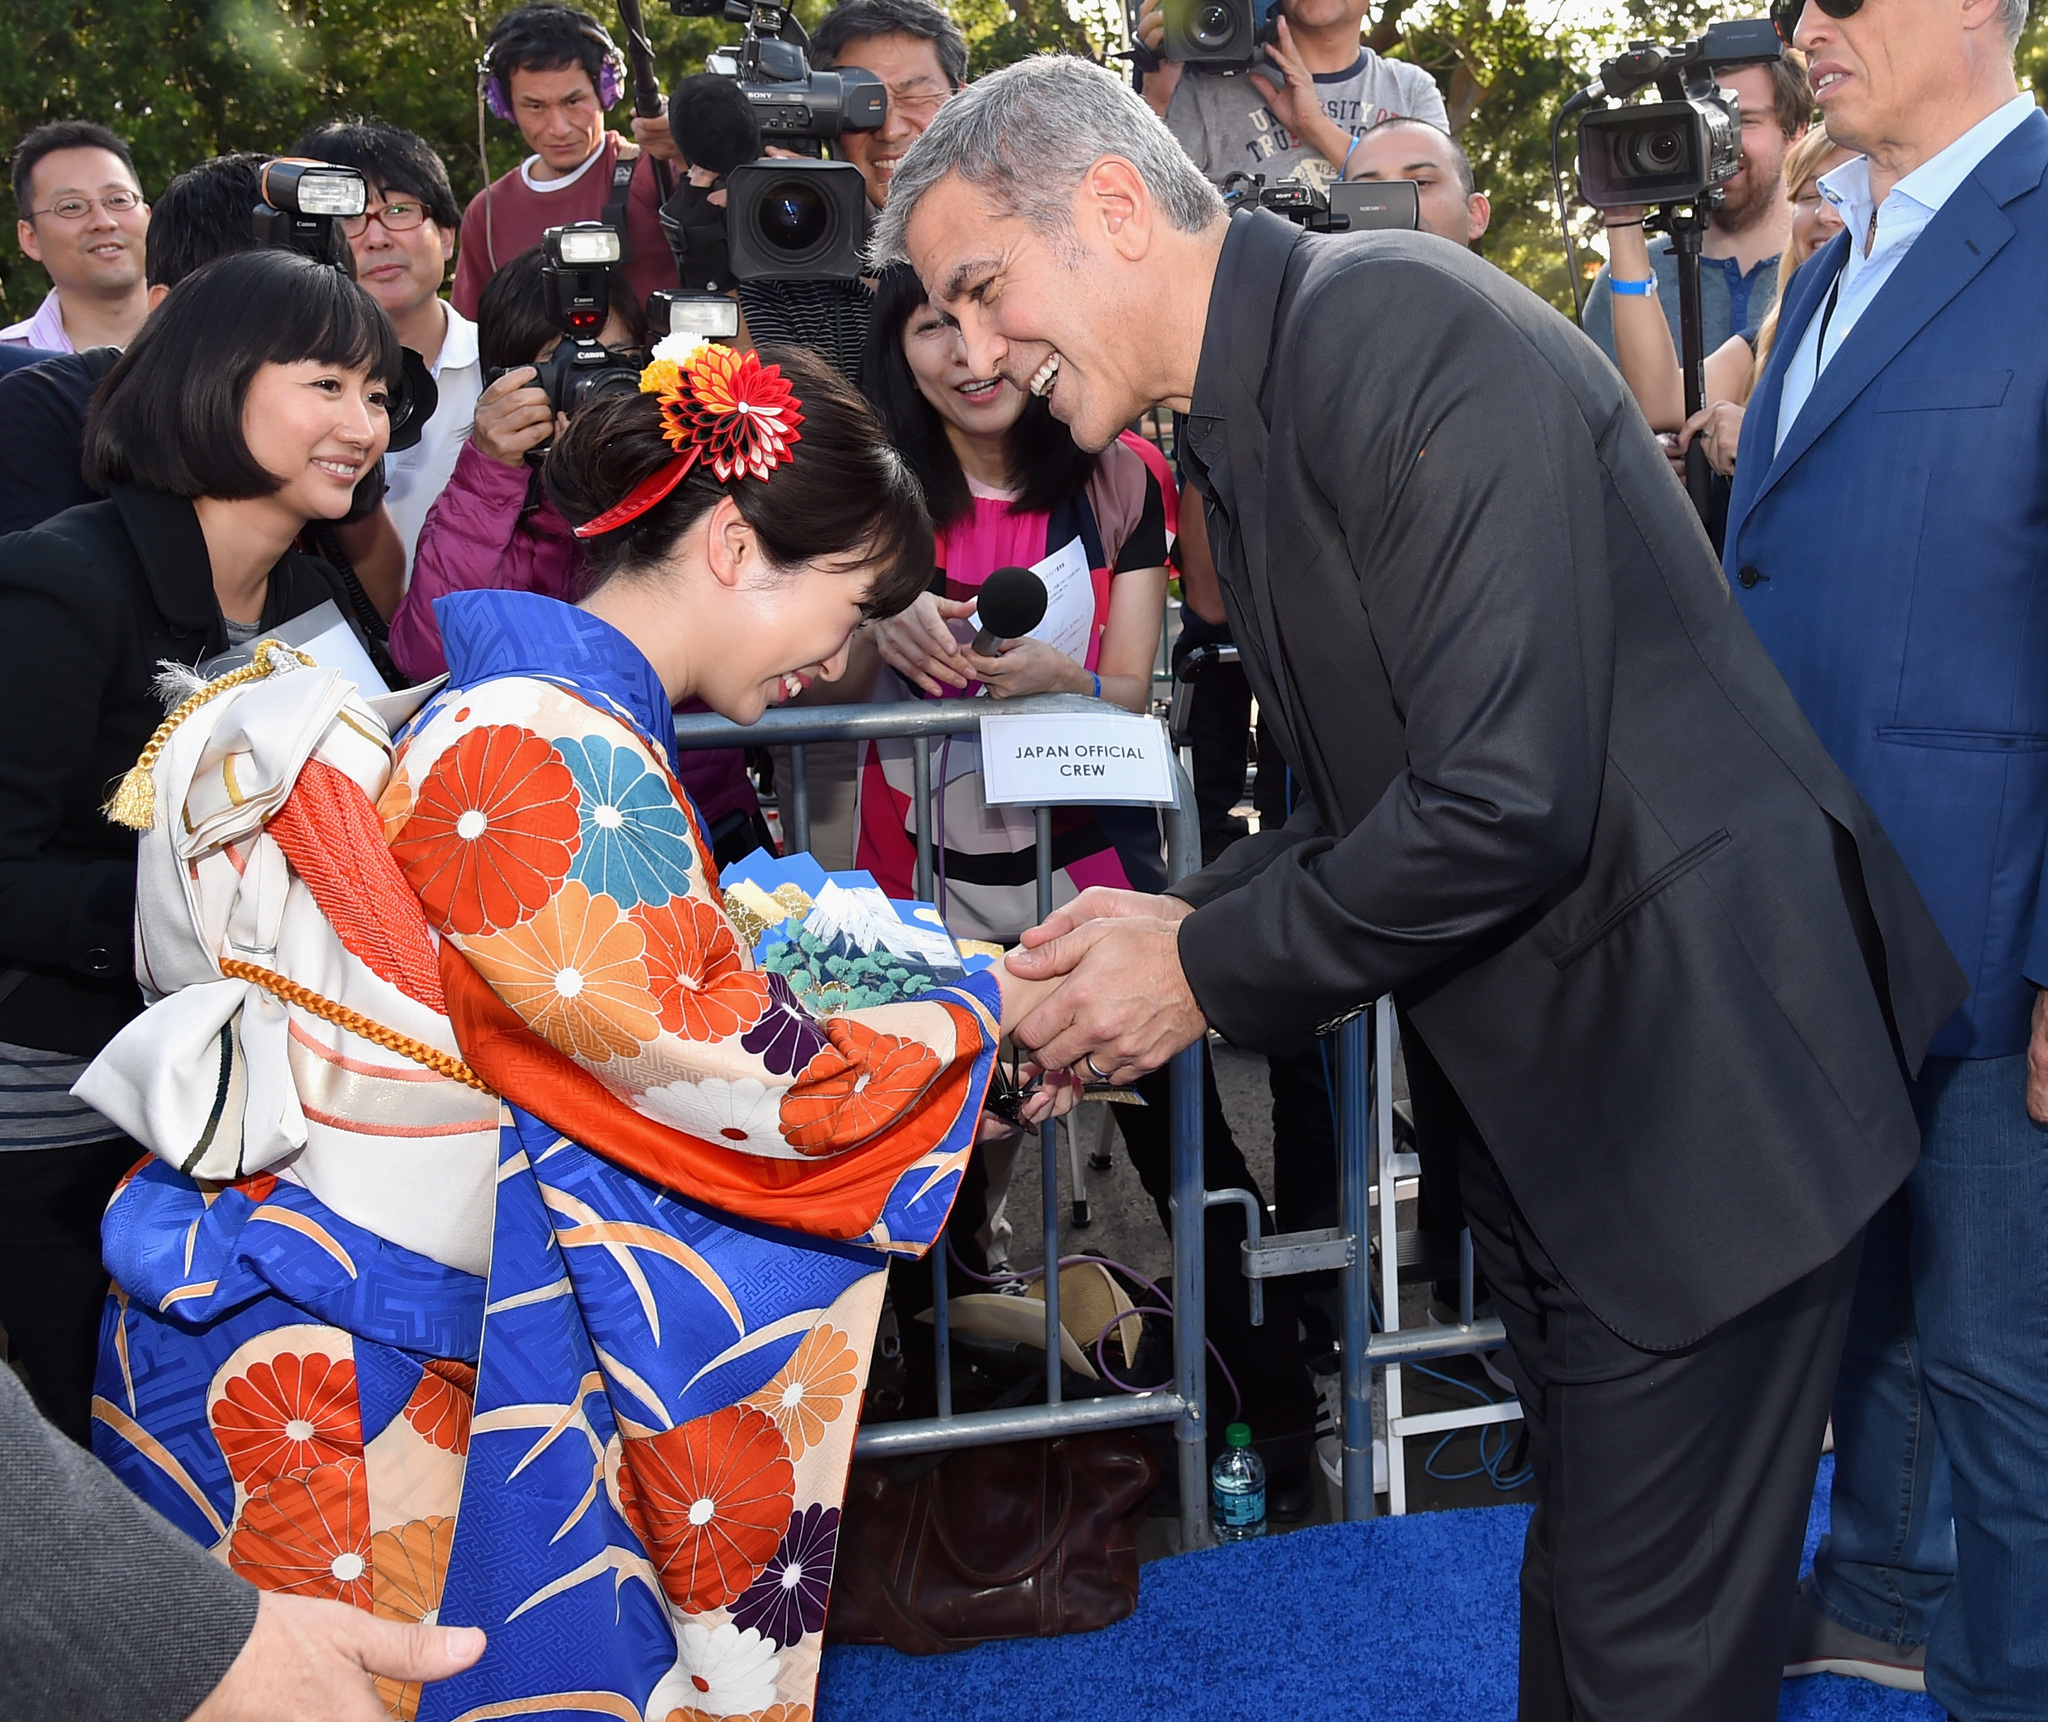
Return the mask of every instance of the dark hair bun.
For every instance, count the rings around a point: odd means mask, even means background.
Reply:
[[[768,347],[760,350],[763,363],[778,366],[793,389],[804,420],[790,457],[765,480],[740,476],[722,484],[701,460],[667,497],[624,526],[585,541],[583,588],[587,593],[614,576],[654,574],[689,529],[728,494],[755,532],[769,563],[786,569],[817,561],[864,560],[876,566],[865,608],[874,616],[895,615],[928,586],[933,565],[933,536],[917,481],[887,439],[863,397],[808,348]],[[673,459],[655,396],[640,393],[604,397],[577,414],[554,444],[543,472],[544,488],[559,511],[574,525],[595,519]]]

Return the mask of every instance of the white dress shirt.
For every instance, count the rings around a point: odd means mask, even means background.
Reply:
[[[387,506],[405,547],[406,577],[409,583],[416,545],[427,512],[447,484],[471,426],[482,383],[476,325],[443,300],[446,330],[440,352],[431,370],[439,392],[438,403],[419,443],[407,450],[386,456]]]
[[[70,353],[76,350],[63,324],[58,291],[53,287],[30,318],[0,329],[0,344],[27,346],[52,352]]]
[[[1848,256],[1836,283],[1832,315],[1824,307],[1811,318],[1785,371],[1774,449],[1781,447],[1824,370],[1927,225],[1985,158],[2037,109],[2033,95],[2022,94],[1995,110],[1936,155],[1900,179],[1873,214],[1868,157],[1859,157],[1822,177],[1818,188],[1836,209],[1850,237]],[[1871,236],[1867,255],[1862,246],[1866,236]],[[1826,347],[1820,348],[1824,321]]]

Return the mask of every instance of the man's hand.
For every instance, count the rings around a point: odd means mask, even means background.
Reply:
[[[1342,178],[1352,138],[1327,115],[1311,72],[1294,49],[1289,25],[1283,17],[1276,19],[1278,42],[1267,47],[1266,70],[1256,70],[1250,75],[1276,117],[1297,138],[1326,159]],[[1276,65],[1285,82],[1276,84],[1272,68]]]
[[[631,124],[632,138],[651,157],[680,165],[686,165],[673,137],[665,112],[654,116],[645,116],[635,113]]]
[[[2048,1125],[2048,991],[2037,991],[2032,1017],[2028,1056],[2027,1104],[2029,1115],[2036,1124]]]
[[[555,417],[544,390],[533,384],[538,371],[532,366],[520,366],[499,378],[483,391],[474,410],[471,440],[482,454],[499,463],[516,468],[522,465],[527,452],[546,440],[555,429]]]
[[[1143,100],[1163,119],[1166,115],[1184,70],[1180,62],[1163,58],[1158,67],[1144,73],[1140,92]],[[1157,54],[1161,51],[1164,38],[1163,0],[1143,0],[1136,31],[1137,40]]]
[[[389,1714],[371,1679],[381,1674],[400,1681],[434,1681],[449,1678],[470,1667],[484,1651],[487,1636],[478,1628],[444,1628],[385,1621],[346,1604],[266,1592],[261,1595],[255,1628],[220,1683],[187,1722],[388,1722]]]
[[[1190,909],[1176,900],[1144,897],[1137,893],[1093,890],[1026,935],[1027,947],[1010,952],[1004,961],[1012,973],[1030,979],[1068,978],[1015,1027],[1016,1038],[1043,1068],[1076,1068],[1092,1077],[1122,1083],[1160,1066],[1206,1031],[1207,1023],[1188,986],[1179,961],[1177,923]],[[1064,919],[1091,898],[1114,899],[1099,916],[1068,925]],[[1155,915],[1132,913],[1132,902],[1170,905],[1178,913]]]
[[[1117,918],[1158,918],[1177,921],[1193,911],[1190,904],[1169,896],[1105,887],[1091,887],[1051,913],[1045,921],[1021,933],[1023,948],[1033,950],[1063,936],[1091,920]],[[1018,969],[1013,971],[1041,979],[1040,971]]]

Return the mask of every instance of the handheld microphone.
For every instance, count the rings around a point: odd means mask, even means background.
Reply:
[[[971,647],[977,655],[992,656],[1002,641],[1027,635],[1043,620],[1049,600],[1043,579],[1027,568],[1012,566],[994,570],[978,589],[977,616],[980,626]]]

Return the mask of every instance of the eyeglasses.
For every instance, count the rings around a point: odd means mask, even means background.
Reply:
[[[912,116],[935,114],[937,110],[953,92],[949,90],[934,90],[926,79],[901,89],[893,87],[888,88],[888,101],[893,108]]]
[[[138,208],[143,202],[140,193],[132,190],[116,190],[97,197],[75,196],[62,197],[46,209],[28,211],[30,216],[51,215],[63,221],[78,221],[87,217],[95,205],[112,215],[126,214]]]
[[[1806,0],[1774,0],[1770,17],[1782,42],[1789,46],[1794,44],[1794,35],[1804,11]],[[1854,16],[1861,8],[1864,0],[1812,0],[1826,16],[1839,20]]]
[[[361,215],[338,218],[341,230],[349,239],[362,236],[371,220],[377,220],[388,232],[397,233],[416,229],[424,223],[427,214],[424,206],[416,202],[395,201]]]

